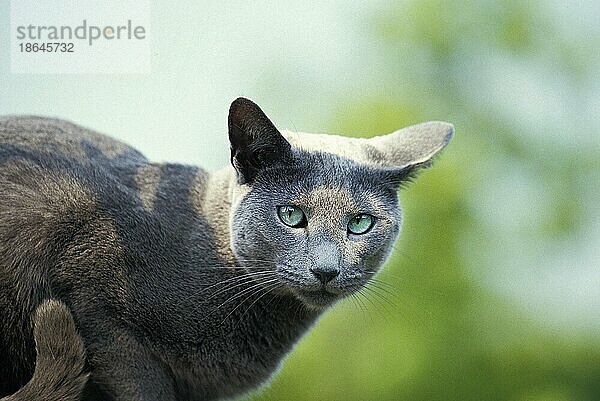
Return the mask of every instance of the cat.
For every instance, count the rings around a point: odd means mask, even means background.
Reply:
[[[447,145],[455,130],[451,124],[440,122],[423,123],[370,139],[280,131],[254,102],[240,97],[231,104],[228,120],[231,166],[213,173],[187,165],[149,162],[140,152],[117,140],[64,121],[37,117],[10,117],[0,120],[0,316],[0,360],[11,362],[0,365],[0,396],[14,393],[36,373],[34,338],[30,317],[43,301],[54,298],[67,305],[85,345],[86,367],[91,372],[81,396],[85,400],[213,400],[238,396],[265,383],[277,370],[283,359],[330,305],[361,289],[386,261],[403,225],[397,193],[399,187],[410,180]]]
[[[76,401],[80,399],[89,374],[85,369],[85,354],[83,341],[76,331],[75,324],[69,311],[63,303],[55,300],[45,300],[36,310],[33,321],[33,331],[36,347],[36,354],[35,369],[32,379],[22,388],[11,396],[1,398],[0,401]]]

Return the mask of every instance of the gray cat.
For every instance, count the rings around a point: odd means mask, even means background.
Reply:
[[[0,396],[14,393],[37,372],[31,316],[47,298],[66,303],[86,346],[86,369],[91,373],[81,396],[83,400],[212,400],[235,396],[263,384],[276,370],[285,356],[328,306],[362,288],[386,260],[403,223],[396,190],[429,162],[451,139],[454,128],[448,123],[432,122],[409,127],[385,136],[366,139],[278,131],[257,105],[241,97],[232,103],[228,117],[232,167],[210,174],[194,166],[152,163],[136,150],[116,140],[60,120],[30,117],[10,117],[0,122],[0,362],[0,386]],[[83,369],[74,362],[78,381],[84,377]]]

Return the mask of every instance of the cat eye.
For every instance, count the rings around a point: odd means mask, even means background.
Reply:
[[[302,228],[307,226],[307,220],[305,215],[303,211],[299,208],[295,206],[289,205],[284,205],[277,208],[279,219],[286,225],[295,228]]]
[[[347,227],[350,233],[358,235],[367,233],[374,225],[375,218],[368,214],[360,214],[353,217],[349,222]]]

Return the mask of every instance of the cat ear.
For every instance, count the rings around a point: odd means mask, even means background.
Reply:
[[[372,162],[385,167],[389,174],[393,171],[397,171],[398,182],[402,179],[407,179],[420,169],[429,166],[434,158],[450,141],[454,133],[454,127],[451,123],[433,121],[407,127],[386,135],[371,138],[366,141],[370,146],[369,156]]]
[[[367,142],[376,151],[372,153],[371,158],[378,164],[391,167],[414,166],[427,166],[431,161],[433,157],[437,154],[448,144],[454,133],[454,128],[452,124],[444,122],[427,122],[404,128],[386,135],[370,138]]]
[[[434,157],[449,143],[454,133],[454,127],[451,123],[433,121],[407,127],[386,135],[371,138],[367,140],[370,147],[368,152],[371,162],[384,166],[381,179],[385,182],[391,183],[395,188],[411,180],[421,168],[425,168],[430,166]]]
[[[259,107],[254,102],[241,97],[232,102],[230,107],[228,121],[230,147],[231,151],[231,162],[238,175],[238,183],[243,184],[251,183],[260,170],[282,159],[289,153],[291,146]]]

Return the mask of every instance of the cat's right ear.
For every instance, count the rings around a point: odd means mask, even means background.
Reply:
[[[239,184],[251,184],[260,170],[282,159],[290,152],[291,146],[259,107],[253,102],[245,98],[240,97],[231,103],[228,120],[229,137],[231,153],[231,162],[237,173]]]

